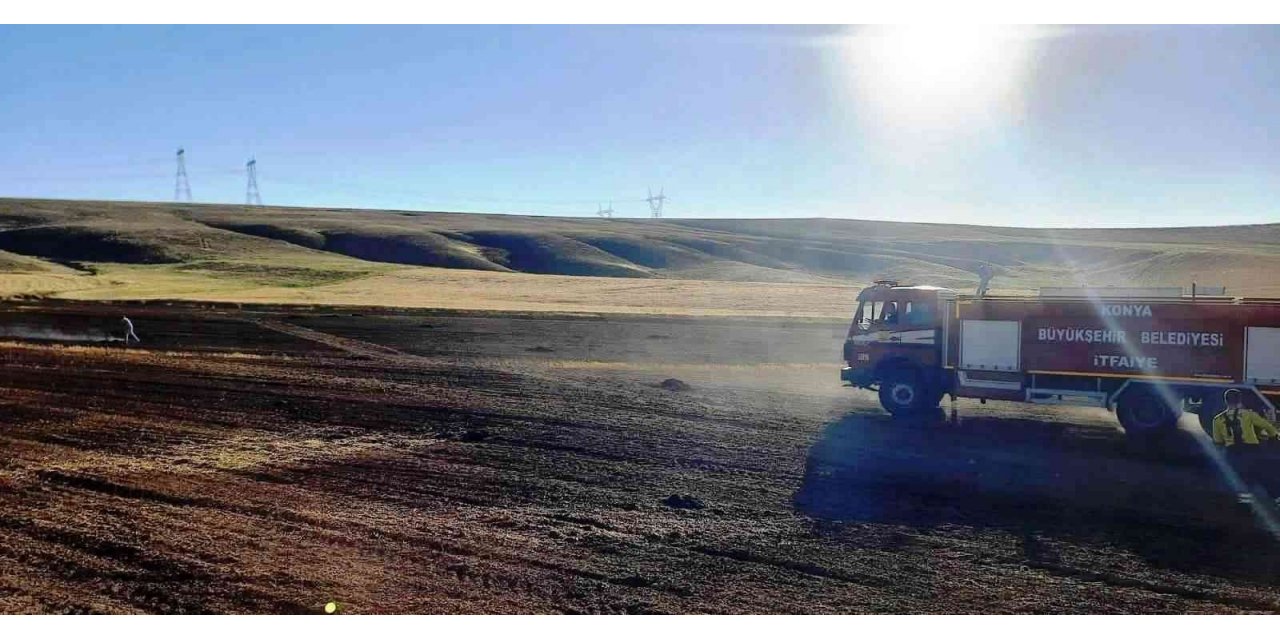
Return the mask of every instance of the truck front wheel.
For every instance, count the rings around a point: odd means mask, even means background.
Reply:
[[[1157,393],[1151,390],[1134,390],[1126,393],[1118,400],[1116,413],[1127,435],[1139,437],[1152,436],[1173,430],[1181,413],[1180,407],[1174,407]]]
[[[910,370],[894,370],[887,374],[882,381],[879,388],[879,399],[884,409],[895,416],[903,416],[915,414],[930,408],[930,402],[935,408],[942,397],[931,390],[918,373]]]

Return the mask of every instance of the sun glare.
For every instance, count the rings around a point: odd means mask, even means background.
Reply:
[[[1032,40],[1030,29],[1025,27],[923,26],[868,27],[857,31],[848,50],[860,107],[869,110],[881,125],[914,129],[942,129],[972,125],[1017,113]]]

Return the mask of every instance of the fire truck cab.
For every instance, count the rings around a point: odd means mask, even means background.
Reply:
[[[946,314],[957,296],[953,290],[931,286],[900,286],[895,281],[879,281],[858,294],[858,306],[845,343],[844,359],[846,363],[840,378],[856,387],[878,389],[882,405],[893,414],[906,414],[937,406],[950,387],[942,366],[942,350],[945,343]]]

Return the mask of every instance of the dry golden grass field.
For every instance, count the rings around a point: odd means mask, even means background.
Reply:
[[[1073,230],[1025,229],[827,219],[759,220],[635,220],[146,203],[0,199],[0,294],[7,297],[121,300],[168,299],[514,311],[846,317],[857,289],[878,278],[971,289],[981,261],[994,265],[997,292],[1028,292],[1045,285],[1148,286],[1224,285],[1235,295],[1280,297],[1280,225],[1167,229]]]

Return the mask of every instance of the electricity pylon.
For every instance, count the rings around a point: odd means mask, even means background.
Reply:
[[[252,158],[246,163],[247,177],[246,205],[262,205],[257,179],[256,164],[256,159]]]
[[[185,149],[179,148],[176,154],[177,169],[175,181],[175,194],[174,198],[176,202],[191,202],[192,198],[187,171],[185,163]]]
[[[652,218],[662,218],[664,205],[667,198],[663,192],[663,188],[660,188],[659,196],[654,196],[650,187],[646,201],[649,205],[651,212]]]

